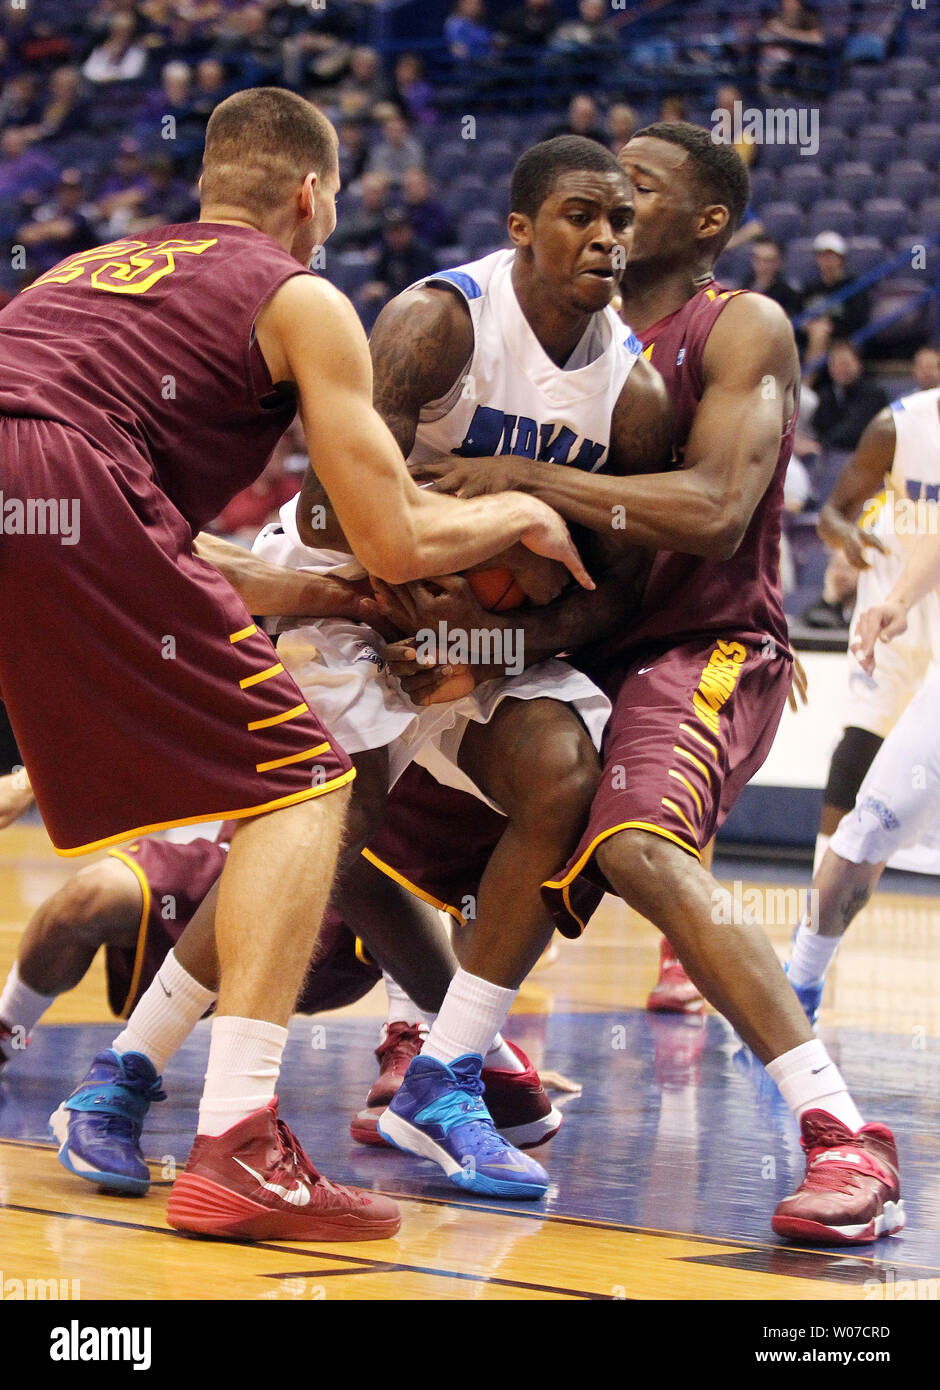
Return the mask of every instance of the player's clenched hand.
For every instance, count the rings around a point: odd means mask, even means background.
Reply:
[[[535,497],[528,497],[524,499],[533,509],[533,522],[520,536],[520,542],[534,553],[559,562],[567,568],[582,587],[592,591],[597,587],[585,568],[564,521],[558,513]]]
[[[806,672],[798,657],[794,654],[793,660],[791,685],[788,695],[788,703],[792,713],[797,713],[800,705],[806,706],[808,702],[808,682]]]
[[[27,779],[22,771],[0,776],[0,829],[6,828],[18,819],[32,803],[33,795]]]
[[[386,645],[385,654],[388,673],[400,681],[402,688],[415,705],[424,706],[459,698],[471,692],[477,682],[473,669],[465,665],[439,664],[434,656],[425,654],[424,650],[419,651],[416,639],[407,639]]]
[[[873,675],[875,665],[875,644],[878,640],[888,642],[905,631],[908,625],[906,607],[899,602],[887,602],[865,610],[859,619],[850,649],[867,675]]]
[[[885,547],[881,540],[870,531],[840,518],[836,520],[824,513],[820,518],[818,533],[825,543],[835,549],[841,549],[847,559],[855,568],[862,570],[870,568],[870,563],[866,555],[866,548],[872,548],[885,554]]]
[[[469,632],[477,628],[501,625],[504,620],[484,610],[467,581],[458,575],[439,578],[392,587],[379,580],[373,580],[376,600],[382,612],[405,632],[417,632],[424,627],[436,633],[441,622],[448,628]]]

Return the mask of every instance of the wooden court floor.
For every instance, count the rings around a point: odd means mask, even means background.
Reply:
[[[329,1176],[388,1192],[402,1203],[403,1225],[395,1240],[341,1245],[207,1243],[170,1231],[163,1215],[172,1173],[189,1152],[208,1041],[203,1023],[167,1070],[168,1101],[154,1110],[144,1135],[155,1184],[142,1200],[102,1195],[59,1167],[44,1124],[49,1113],[81,1076],[94,1052],[112,1039],[100,961],[80,988],[57,1002],[24,1055],[0,1078],[0,1297],[6,1280],[58,1280],[61,1294],[96,1299],[833,1300],[895,1297],[905,1280],[936,1299],[940,1290],[940,898],[919,891],[881,893],[864,912],[836,963],[825,1000],[822,1034],[856,1094],[866,1117],[890,1122],[899,1140],[909,1225],[901,1236],[856,1250],[802,1250],[782,1245],[768,1228],[773,1207],[803,1173],[796,1132],[777,1092],[721,1019],[652,1018],[641,1007],[655,973],[658,933],[609,899],[580,943],[559,941],[557,959],[539,969],[521,993],[509,1029],[542,1070],[581,1089],[554,1092],[567,1117],[559,1135],[539,1153],[553,1179],[544,1203],[512,1205],[459,1196],[431,1164],[352,1144],[347,1126],[371,1082],[382,1001],[377,991],[348,1010],[293,1022],[281,1088],[281,1107],[316,1162]],[[53,855],[41,827],[21,824],[0,835],[0,968],[5,974],[30,911],[74,869]],[[791,926],[783,920],[768,928],[782,955]],[[758,884],[753,868],[742,888]]]

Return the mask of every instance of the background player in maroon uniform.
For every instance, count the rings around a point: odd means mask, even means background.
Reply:
[[[215,109],[207,131],[200,223],[164,228],[76,256],[34,281],[0,316],[0,485],[38,524],[6,531],[0,557],[4,618],[0,640],[0,689],[44,819],[60,853],[79,853],[170,824],[229,816],[241,819],[216,895],[199,910],[213,912],[222,981],[196,1146],[170,1197],[169,1220],[184,1229],[249,1237],[360,1238],[392,1234],[400,1222],[394,1203],[322,1181],[276,1114],[275,1088],[289,1015],[315,942],[336,859],[352,767],[298,693],[232,589],[192,553],[192,534],[257,476],[300,401],[308,445],[360,562],[384,578],[403,579],[472,565],[520,540],[582,570],[557,516],[521,496],[475,508],[437,500],[415,488],[394,440],[371,406],[371,374],[365,337],[348,300],[302,269],[335,227],[336,131],[307,102],[284,90],[263,88],[236,94]],[[108,1112],[130,1123],[159,1080],[145,1054],[124,1034],[54,1117],[62,1162],[98,1182],[110,1177],[82,1147],[103,1136],[97,1121]],[[198,1008],[198,983],[180,966],[179,992]]]
[[[734,920],[729,895],[700,864],[700,853],[769,749],[792,678],[779,581],[780,507],[797,403],[799,367],[791,328],[778,305],[758,295],[722,291],[711,270],[746,206],[748,180],[739,156],[697,127],[671,122],[640,131],[620,154],[634,188],[634,228],[622,285],[623,311],[665,378],[674,405],[677,472],[618,478],[509,458],[441,462],[441,486],[464,495],[507,486],[528,488],[582,526],[657,550],[640,616],[580,659],[617,694],[605,741],[605,768],[586,834],[566,870],[544,886],[560,929],[575,936],[585,923],[572,904],[571,889],[580,874],[591,873],[665,933],[701,991],[729,1020],[771,1073],[800,1122],[810,1167],[800,1191],[780,1204],[773,1222],[778,1233],[825,1242],[863,1242],[903,1226],[894,1138],[883,1125],[865,1125],[823,1043],[815,1038],[763,930]],[[490,1025],[502,1027],[504,1000],[521,983],[520,963],[533,944],[477,931],[463,958],[464,969],[492,985]],[[530,630],[527,661],[558,636],[539,632],[537,615],[513,615]],[[432,607],[421,612],[422,624],[437,616]]]

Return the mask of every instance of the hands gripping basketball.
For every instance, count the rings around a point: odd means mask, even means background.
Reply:
[[[564,521],[559,514],[539,499],[522,494],[509,494],[515,502],[523,502],[527,510],[531,509],[532,522],[519,537],[521,544],[536,554],[563,564],[581,586],[588,590],[593,590],[597,587],[585,568]]]

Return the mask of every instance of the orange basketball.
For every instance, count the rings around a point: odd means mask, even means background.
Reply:
[[[465,576],[479,602],[487,611],[500,612],[518,607],[526,601],[526,595],[517,583],[511,571],[505,567],[492,569],[472,571]]]

